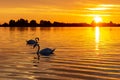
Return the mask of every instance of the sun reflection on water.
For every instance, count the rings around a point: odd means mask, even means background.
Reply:
[[[95,44],[96,42],[95,50],[99,50],[99,46],[100,38],[100,30],[99,26],[96,26],[95,29]]]

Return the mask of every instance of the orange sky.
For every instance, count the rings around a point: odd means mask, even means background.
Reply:
[[[98,16],[102,17],[102,21],[105,22],[114,21],[112,22],[120,23],[120,0],[86,0],[4,0],[0,1],[0,23],[7,22],[11,19],[18,20],[16,19],[22,18],[30,20],[33,19],[37,20],[37,22],[38,22],[43,19],[45,20],[49,20],[53,22],[53,21],[68,22],[84,22],[91,23],[94,17],[94,16]]]

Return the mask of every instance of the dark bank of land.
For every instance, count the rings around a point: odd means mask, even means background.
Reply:
[[[111,21],[107,23],[102,22],[100,23],[95,23],[95,21],[92,21],[91,24],[85,23],[70,23],[58,22],[56,21],[52,23],[49,21],[44,20],[40,20],[39,24],[38,22],[37,24],[36,20],[31,20],[29,23],[28,20],[22,19],[20,19],[16,21],[15,20],[11,20],[7,23],[0,24],[0,27],[89,27],[96,26],[111,27],[120,27],[120,24],[113,23],[112,21]]]

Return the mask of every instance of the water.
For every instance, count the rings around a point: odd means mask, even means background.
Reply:
[[[34,28],[17,28],[1,27],[0,30],[0,42],[1,40],[0,49],[0,76],[0,80],[119,80],[120,78],[120,57],[119,59],[120,53],[120,38],[119,36],[120,32],[120,28],[118,27],[63,27],[58,27],[52,28],[54,27],[48,28],[38,28],[40,27]],[[41,56],[39,60],[35,58],[37,54],[35,54],[37,49],[33,49],[32,47],[26,45],[26,40],[33,39],[36,37],[40,38],[39,44],[40,43],[41,48],[49,47],[50,48],[56,48],[55,55],[54,55],[47,57]]]

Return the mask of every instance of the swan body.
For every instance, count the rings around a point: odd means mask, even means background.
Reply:
[[[39,51],[39,52],[41,55],[48,56],[52,54],[54,54],[52,53],[56,50],[55,49],[45,48]]]
[[[37,53],[38,57],[41,55],[46,56],[50,56],[50,55],[55,53],[52,53],[56,50],[55,49],[45,48],[40,50],[40,47],[38,43],[33,46],[34,49],[37,45],[38,48]]]
[[[33,45],[37,43],[38,43],[39,39],[40,38],[36,37],[35,40],[31,40],[33,39],[26,41],[27,43],[27,45]]]

